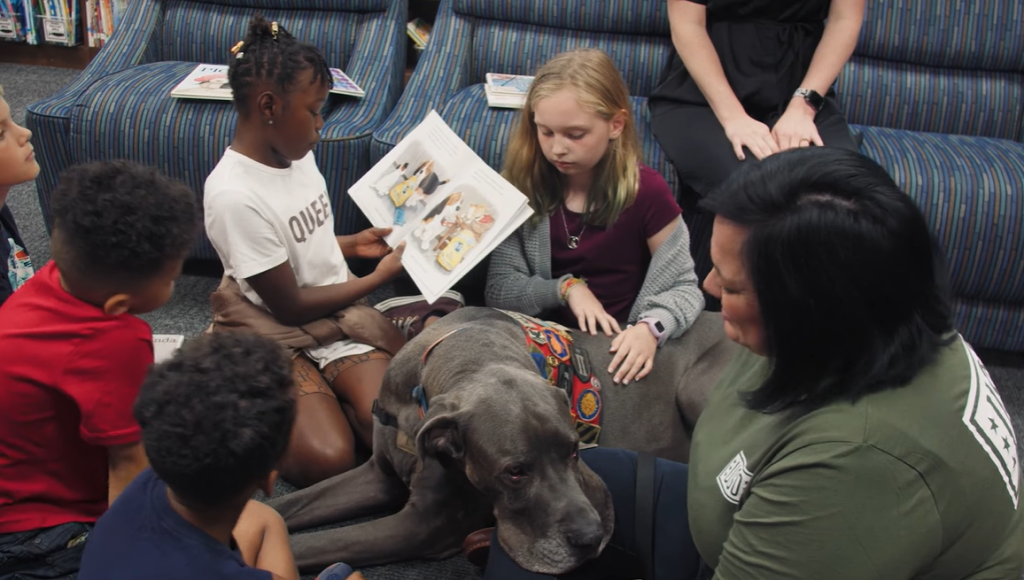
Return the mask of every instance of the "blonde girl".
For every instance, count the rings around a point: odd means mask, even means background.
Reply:
[[[492,253],[486,291],[487,305],[553,320],[595,335],[599,330],[614,338],[610,351],[615,352],[609,371],[616,382],[626,383],[646,376],[652,368],[656,349],[667,338],[681,336],[704,306],[688,247],[689,235],[674,197],[661,175],[641,163],[641,151],[627,88],[610,57],[600,50],[586,49],[559,54],[537,71],[517,126],[510,138],[503,173],[509,181],[526,194],[536,215]]]

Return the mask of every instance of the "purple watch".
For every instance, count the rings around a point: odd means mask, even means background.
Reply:
[[[653,317],[649,317],[638,320],[638,323],[646,323],[654,337],[657,339],[659,347],[661,346],[667,337],[665,328],[661,321]]]

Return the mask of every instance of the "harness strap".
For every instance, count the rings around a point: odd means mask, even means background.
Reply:
[[[374,399],[372,406],[372,413],[383,425],[398,428],[398,421],[396,416],[384,410],[379,403],[379,399]],[[417,403],[419,416],[423,418],[428,409],[427,393],[421,383],[413,387],[411,394],[413,400]],[[425,365],[428,357],[435,347],[447,338],[463,329],[463,327],[459,327],[450,331],[442,336],[430,345],[424,352],[421,358],[421,362]]]
[[[638,452],[637,457],[634,526],[636,552],[641,564],[645,580],[654,580],[654,567],[653,556],[654,538],[653,521],[654,517],[655,471],[655,456],[645,452]]]

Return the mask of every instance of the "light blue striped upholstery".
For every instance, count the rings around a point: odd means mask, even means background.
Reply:
[[[455,13],[498,22],[531,24],[568,30],[630,34],[653,37],[666,36],[670,34],[666,2],[589,0],[563,1],[541,0],[521,0],[501,2],[482,2],[478,0],[453,0],[452,5]]]
[[[987,138],[904,131],[885,128],[857,126],[864,136],[862,151],[885,167],[901,187],[918,203],[947,259],[953,292],[960,302],[958,317],[961,331],[975,346],[1024,351],[1024,324],[1008,326],[1005,318],[992,318],[984,312],[999,312],[1019,321],[1024,320],[1024,187],[1024,147],[1013,141]]]
[[[1024,4],[1011,0],[991,0],[984,2],[963,2],[959,0],[886,0],[882,2],[868,2],[864,26],[855,54],[865,57],[937,67],[1010,72],[1024,72],[1024,37],[1021,33],[1021,26],[1024,21]]]
[[[1024,352],[1024,144],[1024,33],[1024,4],[1016,0],[994,0],[982,3],[953,0],[890,0],[868,3],[865,23],[853,58],[837,79],[840,106],[864,136],[862,151],[885,166],[924,212],[949,264],[958,327],[975,346]]]
[[[368,92],[363,100],[331,95],[316,156],[327,182],[336,210],[336,231],[347,234],[367,225],[365,219],[344,192],[370,168],[369,148],[372,132],[387,117],[400,95],[404,69],[406,0],[303,0],[286,9],[264,0],[221,0],[215,3],[180,0],[140,0],[130,3],[124,20],[139,24],[135,29],[124,24],[74,85],[51,98],[29,106],[28,123],[35,132],[44,167],[37,182],[42,208],[49,224],[48,198],[60,171],[74,163],[124,157],[155,166],[192,187],[201,198],[203,183],[230,141],[235,115],[230,103],[171,99],[168,92],[199,62],[226,62],[230,47],[244,36],[246,22],[256,11],[279,22],[300,39],[318,46],[332,65],[342,68]],[[216,254],[203,235],[192,256],[216,260]]]
[[[1021,102],[1024,97],[1024,35],[1020,32],[1024,17],[1024,3],[1011,0],[995,0],[988,2],[963,2],[959,0],[888,0],[884,2],[868,2],[865,23],[854,56],[837,81],[840,103],[851,123],[934,132],[1016,139],[1022,128]]]

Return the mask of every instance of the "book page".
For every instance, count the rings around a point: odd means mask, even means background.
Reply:
[[[532,213],[525,196],[492,169],[450,129],[437,113],[433,112],[349,190],[349,194],[375,227],[393,227],[393,232],[386,240],[393,248],[404,239],[407,244],[402,263],[427,300],[432,302],[477,264]]]
[[[154,363],[160,363],[170,359],[183,343],[186,338],[182,335],[154,334],[152,340],[154,355]]]

